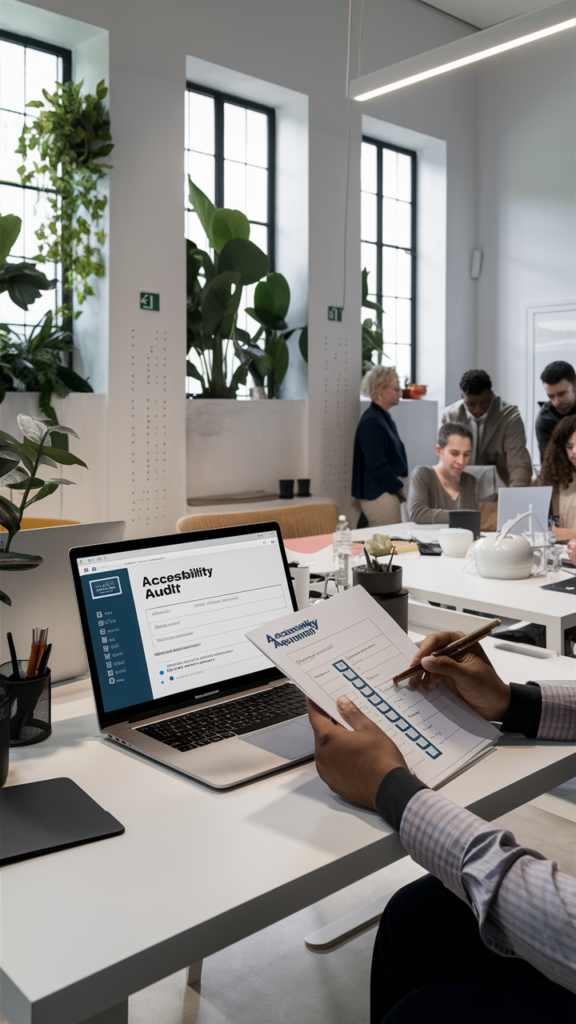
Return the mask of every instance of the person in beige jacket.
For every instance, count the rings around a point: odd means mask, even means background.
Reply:
[[[527,449],[524,425],[518,408],[494,394],[490,377],[484,370],[473,369],[466,372],[460,380],[461,400],[445,408],[441,416],[441,423],[455,422],[467,427],[472,431],[473,447],[469,465],[494,465],[500,477],[508,487],[527,487],[531,485],[532,469],[531,459]]]

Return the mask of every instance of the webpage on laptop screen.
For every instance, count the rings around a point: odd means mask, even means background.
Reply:
[[[293,610],[279,544],[275,532],[201,542],[80,559],[78,565],[105,712],[112,711],[191,689],[215,685],[229,679],[270,668],[272,663],[247,640],[244,633],[258,625]]]

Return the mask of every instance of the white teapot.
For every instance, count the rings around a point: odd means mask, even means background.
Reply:
[[[534,572],[540,572],[544,566],[545,552],[540,548],[533,549],[528,540],[520,534],[512,534],[508,532],[521,518],[531,513],[525,513],[506,523],[500,533],[482,537],[473,545],[472,549],[478,574],[487,578],[511,580],[528,578]]]

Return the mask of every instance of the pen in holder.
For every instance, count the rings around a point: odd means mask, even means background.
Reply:
[[[10,702],[9,734],[11,747],[36,743],[48,737],[51,733],[51,671],[46,669],[41,675],[28,678],[28,660],[19,660],[17,664],[20,678],[15,680],[12,663],[8,662],[0,665],[0,683],[7,690]]]

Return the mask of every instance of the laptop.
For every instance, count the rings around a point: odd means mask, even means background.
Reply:
[[[101,732],[110,739],[215,788],[224,789],[313,758],[314,738],[306,713],[305,696],[244,636],[249,629],[298,609],[279,527],[276,523],[255,524],[75,548],[69,554]]]
[[[26,659],[30,652],[32,627],[49,627],[48,642],[53,644],[49,664],[53,683],[87,675],[88,667],[84,643],[78,616],[74,589],[70,575],[68,554],[70,547],[122,540],[126,523],[118,521],[51,527],[21,531],[13,538],[11,551],[40,555],[43,559],[42,565],[29,571],[3,573],[3,586],[12,600],[12,606],[2,605],[1,658],[3,663],[10,659],[6,633],[12,633],[19,658]],[[0,534],[0,548],[5,544],[6,534]]]
[[[532,531],[540,533],[547,533],[552,493],[552,486],[536,486],[523,488],[499,488],[498,493],[497,528],[500,532],[504,525],[518,515],[532,510],[533,515],[522,520],[512,528],[510,532],[520,534]]]

